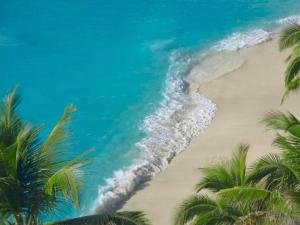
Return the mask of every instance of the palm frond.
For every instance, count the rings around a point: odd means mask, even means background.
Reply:
[[[255,211],[253,212],[252,212],[243,217],[238,218],[238,219],[234,224],[234,225],[238,225],[257,224],[263,224],[268,225],[272,224],[273,225],[292,224],[294,223],[294,217],[292,217],[284,213],[271,211]]]
[[[73,201],[75,207],[79,207],[79,193],[81,186],[81,181],[84,174],[82,168],[90,160],[86,160],[85,157],[91,151],[86,151],[67,163],[53,174],[49,177],[45,185],[45,192],[52,196],[56,196],[61,195],[65,198]]]
[[[227,211],[227,209],[223,209],[219,210],[216,210],[209,212],[206,214],[197,216],[191,224],[191,225],[215,225],[213,224],[222,225],[231,225],[235,223],[237,217],[239,216],[236,216],[234,211]],[[190,223],[188,223],[189,225],[190,225]]]
[[[132,225],[149,225],[151,224],[150,220],[146,217],[145,213],[141,212],[129,211],[124,211],[122,212],[118,212],[112,215],[112,217],[116,220],[116,224],[122,224],[127,225],[125,224]]]
[[[0,105],[0,145],[3,145],[8,146],[14,142],[14,139],[20,130],[22,126],[22,123],[19,117],[16,112],[16,110],[21,101],[21,98],[19,94],[19,90],[17,86],[7,95],[5,97]]]
[[[59,196],[61,193],[65,199],[68,199],[73,200],[75,207],[78,207],[79,203],[79,195],[80,185],[81,187],[80,179],[82,176],[82,172],[80,168],[80,165],[74,164],[75,165],[66,166],[62,168],[59,170],[48,179],[48,181],[45,186],[45,192],[50,195],[53,196]]]
[[[283,30],[281,37],[279,41],[279,46],[280,50],[282,50],[289,47],[295,46],[293,49],[291,54],[290,54],[286,60],[286,62],[290,62],[289,63],[285,72],[285,85],[286,89],[281,100],[281,105],[289,95],[291,91],[295,91],[295,90],[299,89],[300,83],[299,73],[300,67],[300,25],[296,24],[290,26]]]
[[[300,57],[292,59],[290,63],[289,63],[285,72],[285,86],[289,89],[293,90],[296,89],[295,85],[291,85],[291,82],[298,76],[300,68]],[[290,88],[289,86],[290,84]]]
[[[300,122],[293,114],[289,113],[287,115],[281,112],[277,111],[273,111],[266,114],[263,119],[262,122],[268,128],[275,130],[279,130],[288,131],[289,128],[294,125],[299,124],[300,124]]]
[[[281,105],[289,95],[291,92],[292,91],[298,90],[300,86],[300,77],[298,77],[294,79],[287,84],[286,89],[282,98]]]
[[[18,92],[18,88],[15,88],[10,94],[6,96],[0,106],[0,216],[7,215],[10,220],[14,223],[13,218],[24,221],[27,224],[36,224],[40,216],[44,213],[53,213],[58,204],[61,200],[72,200],[77,207],[79,204],[79,193],[81,185],[82,168],[87,162],[85,157],[88,152],[85,152],[73,160],[68,160],[64,154],[66,149],[64,144],[69,135],[66,127],[72,118],[72,114],[77,110],[73,105],[65,108],[64,114],[44,142],[40,140],[41,127],[35,127],[21,121],[16,111],[21,99]]]
[[[182,225],[186,224],[190,222],[196,217],[203,216],[217,209],[219,205],[215,201],[204,195],[199,195],[201,196],[193,196],[188,199],[182,203],[178,210],[176,214],[175,220],[175,224],[178,225]]]
[[[286,135],[284,136],[278,133],[277,133],[275,138],[273,142],[273,144],[284,152],[293,153],[293,156],[299,155],[300,153],[300,140],[299,138],[292,135]],[[299,159],[299,157],[296,158]]]
[[[297,207],[298,209],[300,206],[300,194],[299,190],[295,191],[291,191],[286,193],[290,201],[291,200]]]
[[[15,122],[14,117],[16,114],[15,110],[17,108],[21,101],[21,96],[20,98],[18,87],[16,87],[7,95],[6,95],[0,108],[1,116],[1,126],[8,128]]]
[[[296,24],[294,24],[285,28],[281,33],[281,35],[279,41],[279,48],[280,50],[284,50],[285,49],[293,46],[299,43],[300,41],[300,25]]]
[[[294,184],[298,180],[298,176],[295,170],[282,159],[279,155],[275,154],[269,154],[261,158],[253,165],[248,179],[250,183],[256,183],[263,182],[267,190],[274,190],[279,189],[281,190],[286,188],[290,185]]]
[[[143,212],[134,211],[130,212],[125,211],[123,212],[118,212],[114,214],[110,215],[93,215],[75,218],[67,220],[60,221],[47,224],[48,225],[148,225],[152,224],[150,222]]]
[[[248,144],[241,144],[238,148],[236,152],[235,151],[230,162],[231,167],[230,169],[232,177],[234,177],[235,181],[236,181],[235,184],[237,186],[243,185],[245,181],[246,177],[246,173],[247,163],[246,163],[249,146]]]
[[[210,224],[227,225],[234,224],[235,221],[240,217],[248,213],[249,207],[244,207],[240,204],[241,205],[232,204],[232,202],[222,199],[213,199],[208,197],[204,195],[196,195],[198,196],[193,196],[186,200],[180,207],[177,212],[175,219],[175,224],[178,225],[191,224],[212,225]]]
[[[196,186],[196,191],[199,192],[204,189],[208,189],[214,192],[217,192],[223,189],[231,188],[235,186],[239,186],[243,185],[246,180],[247,182],[246,175],[246,162],[249,145],[245,144],[241,144],[238,148],[234,153],[231,159],[225,162],[219,163],[206,168],[201,169],[203,173],[203,177],[200,182]]]
[[[288,200],[286,196],[287,193],[283,193],[278,190],[273,191],[271,193],[265,198],[256,202],[253,206],[251,212],[245,216],[239,219],[240,221],[249,222],[256,222],[256,224],[272,224],[276,225],[287,224],[291,224],[290,222],[294,221],[298,214],[298,210],[294,206],[296,205],[292,201]],[[242,222],[238,224],[243,224]]]
[[[280,102],[280,105],[284,105],[283,104],[290,94],[290,90],[286,89],[284,92]]]
[[[70,135],[68,131],[66,130],[66,126],[72,119],[72,114],[77,111],[76,110],[76,106],[71,105],[67,107],[66,107],[64,111],[63,115],[55,126],[50,133],[48,137],[44,142],[41,148],[40,154],[43,159],[43,161],[44,165],[41,165],[45,168],[55,169],[61,165],[62,158],[64,158],[63,152],[64,148],[63,147],[65,146],[62,146]]]
[[[200,181],[196,186],[196,191],[199,192],[204,189],[207,189],[214,192],[218,192],[220,190],[232,187],[236,184],[235,183],[231,176],[230,177],[228,166],[226,163],[220,163],[222,164],[212,166],[210,167],[201,169],[203,173],[203,177]]]
[[[286,58],[285,62],[288,62],[295,59],[300,57],[300,45],[298,45],[294,47],[291,54]]]
[[[240,187],[236,186],[236,187],[225,189],[218,192],[217,194],[223,198],[240,201],[238,200],[249,201],[253,201],[265,198],[267,196],[271,193],[267,190],[255,187]]]

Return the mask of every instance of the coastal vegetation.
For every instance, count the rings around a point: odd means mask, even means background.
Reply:
[[[267,128],[275,132],[275,138],[272,144],[280,150],[276,153],[271,153],[260,158],[250,165],[247,164],[248,145],[240,145],[230,160],[218,163],[202,169],[203,176],[196,188],[196,194],[183,202],[176,213],[175,222],[176,225],[192,224],[203,225],[229,225],[246,224],[244,225],[279,224],[295,224],[299,221],[300,199],[300,121],[291,113],[286,114],[279,112],[271,112],[266,115],[262,122]],[[300,69],[300,25],[291,25],[283,30],[279,42],[279,49],[282,50],[293,46],[292,52],[287,59],[288,64],[285,74],[285,91],[282,102],[287,98],[290,92],[299,89],[300,83],[299,73]]]
[[[63,115],[51,131],[45,138],[42,134],[42,127],[33,125],[23,120],[18,113],[18,107],[22,99],[16,87],[12,92],[7,95],[0,104],[0,223],[4,225],[39,225],[43,224],[54,225],[147,225],[151,224],[143,212],[135,211],[123,211],[110,214],[103,214],[91,215],[46,223],[44,221],[45,215],[50,216],[58,212],[62,203],[67,202],[72,203],[75,208],[80,207],[80,194],[84,172],[84,168],[90,161],[89,150],[71,160],[64,158],[68,149],[65,144],[70,136],[67,128],[76,109],[73,105],[66,107]],[[292,113],[270,112],[264,118],[262,122],[268,129],[275,133],[273,145],[278,148],[278,152],[265,155],[249,165],[247,161],[248,153],[250,148],[248,144],[240,144],[229,160],[220,162],[201,169],[203,175],[195,188],[195,195],[183,202],[176,213],[175,225],[195,224],[200,225],[265,225],[294,224],[299,221],[300,199],[300,122]],[[282,102],[286,99],[291,92],[299,89],[300,83],[300,25],[292,25],[283,30],[278,46],[282,50],[293,47],[292,53],[287,59],[288,64],[285,74],[285,91]]]
[[[194,224],[254,224],[287,224],[297,218],[297,214],[299,193],[297,192],[298,178],[299,174],[293,174],[294,168],[290,164],[289,157],[285,158],[284,154],[280,155],[270,154],[260,159],[249,168],[246,162],[249,145],[240,145],[229,161],[219,163],[206,168],[202,169],[203,177],[196,187],[197,194],[188,199],[180,206],[175,219],[177,225],[189,224],[191,222]],[[206,194],[201,193],[205,190]]]
[[[291,47],[293,48],[291,53],[285,61],[289,63],[285,72],[285,88],[286,90],[283,96],[282,101],[283,102],[285,98],[289,95],[290,92],[299,89],[300,83],[299,70],[300,72],[300,26],[299,24],[296,24],[289,26],[282,31],[279,42],[279,48],[281,51]]]
[[[59,209],[60,204],[64,202],[72,202],[75,208],[80,206],[80,193],[84,172],[83,168],[89,161],[88,155],[89,151],[85,152],[71,160],[63,158],[68,150],[65,145],[70,135],[67,128],[72,119],[72,115],[77,109],[72,105],[66,107],[62,116],[46,138],[42,139],[42,127],[33,125],[23,120],[18,113],[17,108],[21,101],[21,98],[17,87],[4,98],[0,105],[0,224],[7,225],[38,225],[43,224],[42,216],[55,214]],[[55,222],[47,224],[56,225],[96,224],[107,225],[121,224],[124,225],[150,225],[149,221],[142,212],[119,212],[109,215],[93,215]]]

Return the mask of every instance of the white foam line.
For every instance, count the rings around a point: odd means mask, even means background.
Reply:
[[[293,15],[291,16],[277,20],[276,23],[280,25],[284,25],[299,24],[300,22],[300,15]]]
[[[185,91],[187,85],[179,76],[186,71],[190,65],[191,59],[185,57],[181,57],[180,51],[175,51],[170,58],[170,65],[164,94],[164,98],[159,107],[154,113],[146,118],[141,129],[145,132],[146,137],[136,144],[139,149],[143,150],[144,154],[143,158],[139,159],[136,163],[127,169],[116,171],[113,177],[106,180],[106,185],[99,188],[98,197],[93,206],[92,212],[111,212],[117,208],[119,203],[128,197],[137,187],[142,182],[165,169],[173,158],[187,147],[193,137],[197,136],[205,130],[214,117],[216,109],[216,105],[211,101],[205,97],[197,93],[189,94]]]
[[[196,93],[190,94],[186,93],[186,83],[181,79],[181,75],[186,73],[191,64],[191,58],[182,56],[179,50],[170,55],[170,64],[166,84],[166,89],[164,93],[164,98],[159,107],[154,113],[146,118],[141,128],[146,133],[146,137],[136,144],[145,153],[143,158],[137,159],[135,164],[127,168],[116,171],[112,177],[106,180],[106,185],[99,187],[98,196],[92,207],[91,212],[108,212],[116,210],[119,203],[128,198],[140,184],[166,168],[171,160],[178,154],[186,149],[192,138],[204,132],[214,118],[216,110],[216,105],[206,97]],[[240,33],[236,32],[223,40],[219,41],[212,49],[216,51],[221,51],[225,50],[234,51],[247,47],[253,46],[267,41],[272,37],[272,33],[262,29],[256,29],[251,31]],[[283,25],[300,22],[300,16],[296,15],[278,20],[276,24]]]
[[[214,50],[219,51],[227,50],[231,51],[235,51],[243,48],[252,46],[268,41],[271,37],[271,33],[266,31],[262,29],[257,29],[243,33],[236,32],[227,38],[218,42],[213,48]]]

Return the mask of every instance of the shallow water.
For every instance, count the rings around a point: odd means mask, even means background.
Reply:
[[[264,41],[269,35],[268,31],[277,26],[277,20],[300,12],[300,2],[295,0],[156,0],[152,1],[90,0],[61,0],[29,1],[12,0],[0,2],[0,94],[2,95],[16,84],[21,86],[24,100],[20,110],[23,117],[36,123],[45,125],[45,133],[55,124],[67,104],[74,103],[78,108],[76,119],[71,127],[73,132],[72,146],[69,151],[70,157],[90,148],[94,148],[93,161],[89,167],[82,195],[82,209],[78,211],[68,208],[59,213],[58,217],[73,216],[88,212],[99,207],[99,203],[112,203],[126,197],[141,180],[164,169],[172,158],[186,147],[192,137],[202,132],[214,116],[215,105],[203,96],[190,96],[185,93],[186,84],[182,79],[196,62],[195,56],[213,46],[215,50],[235,50]],[[281,23],[291,22],[291,19],[281,21]]]

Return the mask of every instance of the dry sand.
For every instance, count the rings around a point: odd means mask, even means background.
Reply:
[[[204,83],[199,84],[196,89],[217,104],[218,110],[215,118],[205,133],[194,139],[186,151],[176,157],[165,171],[156,176],[135,194],[124,206],[122,210],[141,210],[147,213],[154,225],[169,225],[173,224],[174,213],[179,204],[185,199],[194,193],[194,189],[195,185],[202,175],[197,168],[202,167],[218,160],[230,157],[233,150],[241,142],[250,144],[249,162],[264,154],[274,150],[271,146],[272,138],[272,134],[266,130],[259,122],[265,113],[272,110],[290,111],[300,118],[300,95],[293,95],[289,97],[283,106],[280,106],[280,101],[283,91],[283,74],[285,67],[284,61],[288,52],[278,53],[277,42],[278,41],[274,40],[257,46],[242,50],[236,53],[245,60],[242,67],[226,75]]]

